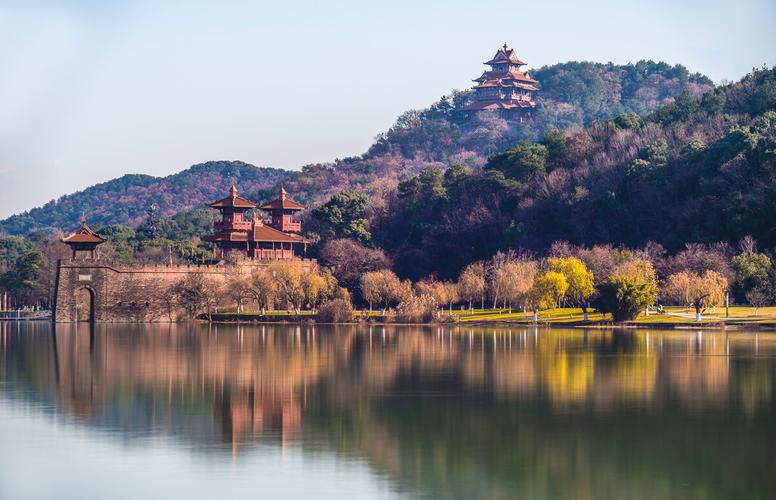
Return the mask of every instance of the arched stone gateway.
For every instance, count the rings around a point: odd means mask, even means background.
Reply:
[[[75,319],[78,322],[95,322],[95,305],[96,303],[94,290],[88,286],[84,286],[76,289],[74,299],[76,312]]]

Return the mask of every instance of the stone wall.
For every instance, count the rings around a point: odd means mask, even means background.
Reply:
[[[201,275],[206,282],[216,286],[223,285],[230,276],[243,274],[248,275],[258,267],[265,266],[269,263],[262,261],[237,264],[203,265],[169,265],[117,266],[110,263],[89,259],[83,260],[60,260],[58,264],[53,319],[57,322],[78,322],[78,295],[87,290],[92,297],[93,309],[92,317],[95,322],[170,322],[182,319],[186,313],[175,304],[170,291],[174,285],[192,275]],[[314,261],[304,260],[308,264]]]

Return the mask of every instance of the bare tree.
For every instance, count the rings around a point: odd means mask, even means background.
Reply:
[[[392,263],[382,250],[370,248],[349,239],[334,239],[326,243],[321,250],[321,257],[324,263],[331,268],[332,272],[339,282],[353,290],[358,285],[361,275],[367,272],[391,268]]]
[[[192,273],[176,283],[172,288],[172,292],[175,296],[178,304],[187,314],[189,318],[195,318],[201,314],[205,314],[210,321],[218,305],[219,295],[218,287],[206,276],[202,273]]]
[[[768,304],[769,300],[769,296],[762,290],[758,288],[754,288],[746,292],[745,295],[747,302],[755,308],[755,317],[758,316],[759,308],[764,306]]]
[[[480,300],[481,304],[481,308],[484,308],[485,295],[487,290],[486,283],[486,271],[484,263],[480,262],[476,262],[466,266],[459,276],[458,283],[458,290],[462,299],[467,301],[471,311],[473,301]]]
[[[724,300],[724,295],[728,285],[726,278],[714,271],[706,271],[702,276],[688,271],[682,271],[668,277],[664,287],[664,294],[666,298],[680,304],[692,306],[695,310],[697,322],[701,320],[703,312],[706,308],[721,305]]]
[[[400,280],[396,274],[389,270],[381,270],[383,271],[368,272],[361,276],[360,284],[362,295],[369,305],[371,312],[373,305],[388,307],[393,304],[397,304],[412,293],[412,288],[410,282]]]

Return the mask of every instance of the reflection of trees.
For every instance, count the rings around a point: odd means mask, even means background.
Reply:
[[[776,485],[767,468],[774,460],[776,433],[772,423],[776,337],[740,334],[557,330],[425,327],[372,327],[145,325],[98,326],[91,334],[87,325],[59,327],[53,342],[46,331],[2,332],[2,382],[24,383],[42,398],[52,396],[61,410],[91,425],[110,426],[127,434],[156,430],[204,445],[237,451],[260,439],[296,443],[315,449],[328,445],[342,454],[366,457],[377,470],[392,477],[400,487],[446,497],[479,498],[515,496],[593,498],[607,491],[614,497],[696,496],[700,498],[770,496]]]

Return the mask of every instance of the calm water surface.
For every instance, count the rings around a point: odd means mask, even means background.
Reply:
[[[56,327],[45,324],[0,323],[0,500],[83,499],[339,498],[720,499],[776,498],[776,335],[763,333],[685,332],[410,327],[214,326],[200,325]]]

